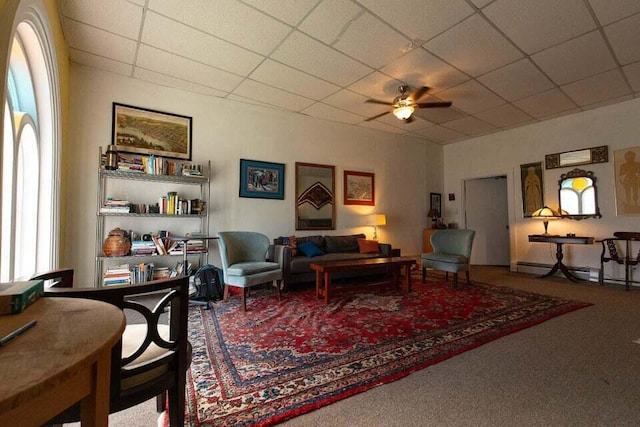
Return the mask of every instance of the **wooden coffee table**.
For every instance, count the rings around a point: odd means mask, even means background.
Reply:
[[[391,280],[373,282],[372,284],[385,283],[391,282],[397,286],[401,286],[400,276],[404,268],[404,283],[402,287],[403,291],[407,293],[411,291],[410,271],[412,267],[416,262],[415,258],[405,257],[393,257],[391,258],[375,258],[352,260],[319,262],[310,264],[310,268],[316,272],[316,298],[324,297],[325,303],[328,304],[330,297],[330,293],[332,286],[331,275],[335,272],[372,269],[384,267],[388,268],[392,274]]]

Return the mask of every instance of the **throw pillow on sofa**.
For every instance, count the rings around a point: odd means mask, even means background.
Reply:
[[[379,248],[378,241],[374,240],[358,239],[359,252],[362,253],[377,253],[379,252]]]
[[[365,234],[355,234],[357,235],[343,236],[325,236],[325,242],[326,252],[330,253],[358,252],[359,248],[357,240],[360,238],[365,238]]]
[[[300,252],[305,256],[310,258],[321,255],[324,255],[324,253],[317,245],[312,242],[306,242],[302,243],[300,243],[297,247],[299,252]]]

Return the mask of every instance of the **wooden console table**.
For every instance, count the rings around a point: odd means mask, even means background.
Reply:
[[[21,314],[0,316],[0,335],[2,336],[35,319],[37,324],[0,348],[0,426],[32,426],[41,425],[76,402],[81,402],[81,426],[108,426],[111,350],[118,341],[125,327],[124,313],[113,305],[98,301],[74,298],[52,298],[42,297]]]
[[[594,244],[594,237],[572,236],[548,235],[528,235],[529,242],[550,243],[556,243],[556,262],[549,272],[539,277],[542,278],[555,274],[559,270],[570,280],[576,282],[583,280],[570,272],[562,261],[563,259],[563,244]]]
[[[334,272],[390,267],[393,272],[393,283],[399,286],[401,270],[404,269],[405,273],[403,290],[408,294],[411,290],[410,270],[416,263],[415,258],[403,257],[394,257],[392,258],[372,258],[352,260],[319,262],[310,264],[310,268],[316,272],[316,298],[324,297],[325,304],[328,304],[330,297],[330,290],[332,286],[331,275]],[[389,279],[384,282],[389,282]]]

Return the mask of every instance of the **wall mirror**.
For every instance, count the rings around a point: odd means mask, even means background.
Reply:
[[[296,230],[314,230],[335,229],[335,166],[296,162]]]
[[[560,212],[561,217],[566,218],[579,220],[587,218],[601,218],[598,204],[596,180],[593,172],[576,168],[565,174],[562,174],[559,181],[559,190]]]
[[[593,147],[584,149],[551,154],[545,156],[545,168],[550,169],[597,163],[604,163],[608,162],[608,146]]]

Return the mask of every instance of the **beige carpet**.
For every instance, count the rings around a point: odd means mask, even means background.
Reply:
[[[550,320],[541,324],[499,339],[418,372],[398,381],[378,387],[283,423],[287,426],[594,426],[637,426],[640,419],[640,345],[632,341],[640,339],[640,289],[625,292],[622,286],[615,285],[601,287],[591,282],[576,284],[560,278],[541,279],[495,267],[473,267],[471,275],[474,280],[593,303],[594,305]],[[133,408],[110,416],[110,426],[156,426],[158,415],[155,411],[155,401],[150,401]]]

